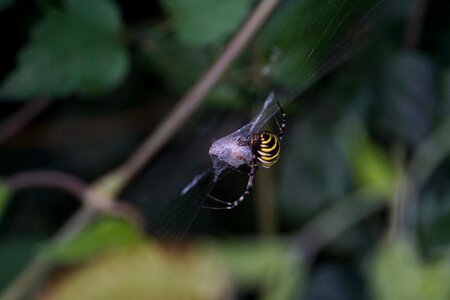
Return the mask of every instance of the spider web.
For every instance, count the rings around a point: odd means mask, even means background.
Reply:
[[[179,242],[201,208],[204,201],[216,183],[230,171],[250,162],[252,158],[251,150],[248,142],[252,134],[261,130],[273,116],[277,114],[279,110],[278,102],[282,107],[295,99],[316,82],[349,58],[360,46],[361,40],[379,17],[381,4],[385,0],[375,0],[364,8],[359,8],[360,0],[324,0],[321,11],[314,11],[307,14],[308,21],[304,23],[316,24],[323,29],[309,49],[303,51],[305,33],[312,28],[303,28],[296,43],[288,47],[288,51],[280,54],[281,60],[275,62],[273,66],[265,66],[264,69],[275,75],[277,67],[295,66],[291,71],[285,72],[284,77],[290,78],[284,84],[285,88],[273,90],[261,103],[261,110],[251,121],[235,131],[217,140],[211,145],[209,152],[212,162],[212,167],[196,176],[181,189],[176,206],[171,208],[171,212],[164,222],[158,225],[160,235],[175,237],[173,245]],[[305,53],[301,62],[296,62],[294,58],[299,50]],[[352,27],[340,32],[343,26],[349,19],[353,19]],[[315,2],[310,0],[304,0],[305,6]],[[334,11],[329,19],[324,19],[330,11]]]
[[[357,43],[374,23],[379,12],[376,8],[380,7],[383,0],[377,1],[371,6],[369,12],[356,11],[357,4],[361,1],[340,0],[332,2],[327,0],[325,9],[335,9],[335,13],[311,49],[307,54],[304,62],[295,70],[288,75],[290,79],[286,89],[278,91],[272,91],[265,100],[259,113],[252,121],[228,135],[215,141],[211,146],[209,152],[213,165],[216,182],[222,173],[231,167],[236,168],[244,164],[250,164],[252,157],[251,150],[248,144],[243,146],[242,141],[248,141],[253,133],[260,131],[279,110],[278,102],[282,107],[295,99],[308,88],[350,57],[355,50],[351,47],[358,47]],[[346,31],[330,49],[329,54],[324,56],[316,69],[308,70],[315,57],[321,55],[317,53],[319,48],[329,43],[345,20],[350,17],[351,12],[358,12],[360,16],[356,25],[351,29]],[[297,50],[297,46],[291,46],[290,50],[284,55],[286,64],[289,60]],[[264,69],[271,69],[267,65]],[[300,40],[296,42],[302,44]]]

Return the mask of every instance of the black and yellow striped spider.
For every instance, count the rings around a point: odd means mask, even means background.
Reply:
[[[250,167],[246,189],[242,195],[238,199],[233,202],[229,202],[223,201],[212,196],[208,195],[211,199],[220,203],[225,204],[225,206],[215,207],[204,206],[204,208],[213,209],[232,209],[238,206],[251,192],[253,188],[253,184],[257,169],[260,167],[269,168],[275,164],[280,156],[281,144],[286,124],[286,115],[278,101],[276,102],[282,114],[282,121],[280,126],[276,118],[274,118],[279,129],[279,133],[275,134],[269,131],[258,132],[253,134],[248,144],[251,149],[252,159],[249,165]]]

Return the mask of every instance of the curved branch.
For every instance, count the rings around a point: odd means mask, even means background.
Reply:
[[[41,98],[37,98],[25,104],[16,112],[5,120],[0,124],[0,144],[4,142],[16,134],[26,126],[32,119],[38,115],[43,111],[49,106],[50,102],[48,98],[43,97]]]
[[[221,55],[199,80],[186,94],[155,130],[130,157],[126,162],[110,173],[106,174],[95,183],[92,189],[104,191],[108,195],[117,195],[131,179],[135,177],[142,169],[159,151],[169,140],[195,110],[207,94],[217,82],[225,71],[260,28],[274,9],[280,0],[262,0],[235,36],[229,43]],[[0,297],[2,299],[20,299],[29,290],[29,286],[36,282],[40,276],[48,271],[51,262],[39,255]],[[84,206],[74,217],[67,222],[59,234],[53,239],[53,243],[59,245],[75,236],[88,224],[94,220],[96,215],[90,207]],[[116,206],[120,202],[114,202]]]
[[[30,171],[23,171],[8,178],[5,183],[13,194],[14,193],[24,189],[45,187],[59,189],[68,192],[83,203],[83,205],[91,207],[101,212],[130,220],[136,223],[140,223],[142,219],[139,212],[132,206],[116,199],[113,199],[93,189],[81,179],[73,175],[64,172],[53,170],[32,170]]]
[[[5,182],[12,192],[16,192],[23,189],[38,187],[48,187],[55,188],[67,191],[80,200],[84,201],[84,195],[89,186],[79,178],[67,173],[51,170],[34,170],[30,171],[24,171],[9,177]]]
[[[344,232],[365,218],[382,209],[389,203],[383,202],[376,199],[370,199],[377,193],[372,193],[371,189],[363,189],[344,197],[336,202],[330,208],[323,212],[304,226],[294,235],[293,242],[293,247],[295,247],[304,261],[311,261],[319,251],[335,240]],[[401,180],[404,191],[395,195],[402,198],[393,201],[408,206],[408,215],[401,217],[396,217],[404,220],[403,224],[398,224],[395,222],[389,226],[402,226],[398,229],[392,228],[389,230],[394,233],[411,233],[415,228],[415,222],[417,206],[418,193],[435,170],[448,156],[450,152],[450,139],[448,139],[448,132],[450,132],[450,120],[447,120],[423,141],[416,149],[411,159],[405,169],[405,173]],[[368,198],[363,201],[360,200],[361,197]],[[400,214],[406,212],[399,210]]]
[[[117,172],[123,175],[125,184],[140,172],[143,167],[155,156],[187,119],[198,107],[209,92],[256,33],[265,22],[270,14],[279,2],[279,0],[262,0],[238,32],[227,45],[223,52],[214,63],[185,95],[154,131],[130,157],[123,165],[118,168]]]

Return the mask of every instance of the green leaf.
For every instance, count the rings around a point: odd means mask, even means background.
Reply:
[[[195,299],[199,300],[230,299],[232,288],[232,278],[226,268],[214,254],[199,247],[189,247],[170,253],[164,248],[152,243],[141,243],[129,248],[107,253],[92,260],[69,272],[62,277],[60,282],[49,287],[45,299],[63,300],[68,299],[83,299],[87,300],[102,299],[116,300],[123,299]]]
[[[194,1],[178,0],[163,0],[162,3],[166,10],[173,18],[175,25],[176,34],[181,41],[189,45],[196,46],[201,46],[224,40],[237,29],[247,15],[250,7],[254,1],[252,0],[198,0]]]
[[[66,245],[61,248],[52,248],[48,249],[48,255],[55,260],[61,262],[70,262],[77,261],[91,257],[103,250],[125,246],[133,245],[142,240],[138,231],[130,224],[121,220],[106,217],[99,220],[86,229],[85,231],[72,240]]]
[[[433,119],[434,115],[437,110],[437,85],[436,70],[433,61],[427,57],[418,53],[411,51],[402,51],[388,58],[380,67],[380,71],[382,75],[379,79],[380,91],[380,95],[377,100],[375,120],[375,123],[383,136],[387,136],[396,141],[412,145],[416,145],[422,141],[431,131],[436,122]]]
[[[29,97],[34,95],[65,96],[72,93],[97,93],[112,87],[120,81],[124,76],[128,67],[128,54],[121,37],[121,26],[120,13],[117,8],[112,2],[105,0],[90,1],[86,0],[66,0],[63,9],[50,9],[46,14],[43,20],[37,24],[32,33],[31,41],[20,51],[18,59],[18,66],[6,79],[0,88],[0,95],[4,97]]]
[[[15,0],[0,0],[0,12],[4,10],[5,9],[9,8],[11,6],[15,3]]]
[[[167,84],[180,91],[184,91],[191,86],[204,70],[208,66],[210,57],[202,51],[198,51],[191,48],[170,37],[155,30],[150,29],[145,32],[142,37],[144,42],[143,52],[141,58],[142,64],[151,72],[155,72],[164,79]]]
[[[48,237],[29,235],[14,234],[14,237],[2,237],[0,244],[0,291],[4,291],[8,286],[27,266],[39,251],[39,245],[47,240]]]
[[[10,197],[10,191],[8,187],[1,181],[0,182],[0,221],[2,217],[5,209],[9,201]]]
[[[302,91],[315,82],[318,78],[324,74],[325,70],[340,60],[349,53],[349,49],[355,44],[352,40],[358,40],[361,36],[360,26],[354,26],[365,17],[363,12],[371,10],[378,1],[368,0],[364,1],[354,0],[304,0],[300,1],[282,1],[279,8],[263,29],[259,37],[259,45],[265,57],[270,57],[276,48],[281,60],[271,68],[272,78],[281,86],[294,87]]]
[[[419,237],[422,242],[425,251],[430,254],[448,251],[450,244],[450,216],[450,187],[448,184],[448,179],[442,175],[442,182],[438,181],[440,179],[435,179],[433,183],[428,184],[421,197],[419,204],[418,213],[419,211],[418,228]]]
[[[374,299],[385,300],[420,300],[425,299],[442,300],[449,299],[450,293],[450,286],[447,281],[450,277],[450,257],[445,257],[435,262],[425,263],[421,261],[412,245],[403,241],[398,241],[395,243],[387,244],[380,248],[374,260],[374,267],[371,279],[372,290],[375,295]]]
[[[236,109],[238,108],[242,108],[243,101],[242,97],[239,92],[234,86],[222,84],[215,87],[208,96],[206,100],[206,104],[216,107],[232,108]]]
[[[289,139],[302,142],[285,143],[283,150],[283,158],[280,162],[281,168],[279,184],[279,196],[282,209],[287,221],[300,227],[304,220],[316,214],[330,203],[345,193],[349,184],[350,173],[345,154],[339,146],[332,132],[323,127],[323,121],[306,117],[300,121],[290,122]],[[303,197],[297,197],[300,190]]]
[[[237,241],[227,242],[222,242],[212,245],[212,249],[222,258],[224,263],[230,270],[233,273],[234,277],[240,284],[249,289],[254,289],[263,286],[265,293],[264,299],[293,299],[298,293],[301,288],[304,281],[304,274],[302,264],[297,253],[293,252],[289,244],[280,239],[266,240],[266,241],[246,239]]]
[[[395,175],[395,169],[393,163],[388,156],[368,135],[364,130],[364,126],[357,121],[351,120],[338,129],[338,134],[351,166],[355,183],[361,188],[367,188],[383,197],[390,197],[394,191]]]

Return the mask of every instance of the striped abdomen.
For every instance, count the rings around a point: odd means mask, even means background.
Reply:
[[[254,135],[252,144],[252,148],[253,154],[256,159],[259,166],[266,168],[270,167],[277,162],[280,154],[280,142],[278,136],[272,133],[267,131],[262,132]]]

